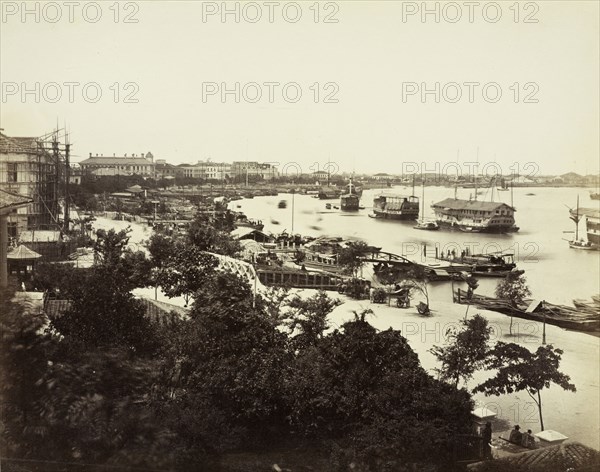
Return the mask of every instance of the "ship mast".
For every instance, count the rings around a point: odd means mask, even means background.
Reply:
[[[424,207],[425,209],[424,200],[424,193],[425,185],[425,181],[423,178],[422,187],[422,210],[421,221],[424,222]]]
[[[476,170],[474,175],[475,183],[475,191],[474,200],[477,201],[478,182],[477,180],[478,174],[478,161],[479,151],[479,147],[477,147],[477,152],[476,163],[477,161]]]
[[[575,240],[577,241],[579,240],[578,235],[579,217],[579,196],[578,194],[577,199],[576,215],[576,219],[575,221],[576,225]]]

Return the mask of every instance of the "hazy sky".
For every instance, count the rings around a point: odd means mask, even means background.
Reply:
[[[479,2],[471,8],[467,2],[424,2],[431,13],[422,18],[422,2],[360,1],[330,2],[227,2],[230,14],[222,17],[223,2],[144,1],[115,3],[111,2],[29,2],[30,13],[23,17],[22,2],[2,2],[1,47],[2,108],[0,125],[9,136],[39,136],[66,122],[78,161],[92,152],[106,155],[147,152],[176,164],[204,159],[297,162],[306,173],[330,160],[346,171],[396,173],[412,169],[410,161],[434,170],[435,166],[458,160],[464,172],[479,153],[480,164],[496,162],[505,174],[530,161],[539,166],[538,173],[599,172],[599,2],[546,1],[536,2]],[[422,97],[423,85],[433,92]],[[223,86],[233,91],[222,98]],[[103,95],[94,103],[98,89]]]

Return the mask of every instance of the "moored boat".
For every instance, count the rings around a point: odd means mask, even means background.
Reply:
[[[373,212],[376,218],[403,220],[414,220],[418,218],[419,214],[419,198],[413,195],[409,196],[387,193],[382,193],[373,200]]]
[[[351,179],[347,187],[347,193],[340,196],[340,207],[342,211],[358,211],[360,203],[360,197],[354,189],[352,183]]]
[[[515,224],[514,216],[515,208],[504,203],[500,202],[488,202],[473,200],[466,200],[454,198],[448,198],[432,205],[436,217],[436,221],[439,226],[474,233],[505,233],[518,231],[520,229]]]
[[[414,229],[423,230],[428,230],[430,231],[435,230],[439,230],[439,226],[434,222],[426,222],[422,221],[413,227]]]

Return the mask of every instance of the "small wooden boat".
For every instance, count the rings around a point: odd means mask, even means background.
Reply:
[[[278,208],[283,209],[287,208],[287,201],[285,200],[280,200],[278,204]]]
[[[569,247],[573,249],[586,250],[596,250],[596,248],[593,244],[588,241],[580,240],[571,240],[573,241],[568,241],[569,245]]]
[[[426,222],[422,221],[417,224],[417,225],[413,227],[414,229],[423,230],[428,230],[430,231],[439,230],[439,226],[434,222]]]
[[[331,209],[332,207],[331,203],[327,203],[325,206],[326,209]]]

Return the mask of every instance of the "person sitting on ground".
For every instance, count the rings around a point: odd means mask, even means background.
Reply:
[[[519,425],[515,425],[513,430],[511,432],[509,437],[509,441],[513,443],[521,445],[522,443],[522,438],[523,434],[520,431],[520,427]]]
[[[531,429],[528,429],[526,433],[523,433],[522,438],[522,443],[521,441],[522,446],[527,448],[532,449],[536,447],[535,440]]]

